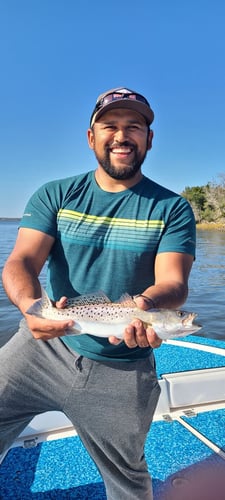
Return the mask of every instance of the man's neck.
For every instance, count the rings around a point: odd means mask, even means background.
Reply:
[[[124,180],[119,180],[115,179],[110,176],[103,170],[101,166],[98,166],[95,172],[95,178],[97,183],[102,190],[110,192],[119,192],[124,191],[132,187],[138,183],[140,182],[143,177],[143,175],[141,171],[137,172],[133,178]]]

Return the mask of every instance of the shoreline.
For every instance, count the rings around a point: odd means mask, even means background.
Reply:
[[[0,217],[0,222],[8,222],[12,221],[12,222],[16,221],[20,221],[21,220],[21,216],[20,218],[18,217]]]
[[[200,223],[196,223],[196,229],[203,230],[214,230],[225,231],[225,222],[202,222]],[[17,217],[8,217],[10,218],[4,217],[0,217],[0,222],[16,222],[21,220],[21,218]]]
[[[225,223],[219,222],[221,223],[209,222],[205,222],[201,223],[196,223],[196,229],[203,230],[214,230],[225,231]]]

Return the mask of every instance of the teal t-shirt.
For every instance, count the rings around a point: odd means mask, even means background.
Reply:
[[[180,252],[195,255],[195,222],[191,207],[185,199],[145,177],[137,184],[131,188],[121,192],[113,193],[102,190],[96,182],[94,172],[49,182],[36,191],[27,204],[20,226],[35,229],[46,233],[54,237],[55,241],[48,260],[47,283],[47,291],[51,299],[57,300],[62,296],[72,297],[101,290],[114,302],[126,292],[132,295],[141,293],[148,287],[154,284],[154,262],[156,254],[160,252]],[[96,337],[89,335],[61,337],[68,347],[89,358],[100,360],[133,360],[147,356],[150,348],[143,349],[137,348],[129,349],[123,342],[116,346],[111,345],[106,338]]]

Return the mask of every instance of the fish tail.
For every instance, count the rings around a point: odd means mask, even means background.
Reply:
[[[50,308],[54,307],[53,306],[52,303],[43,287],[41,287],[41,298],[37,300],[30,306],[26,312],[28,314],[29,314],[41,317],[43,316],[42,313],[43,309]]]

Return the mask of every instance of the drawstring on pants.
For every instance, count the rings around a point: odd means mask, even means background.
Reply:
[[[82,370],[82,364],[83,356],[81,355],[82,356],[78,356],[75,361],[75,367],[80,373]]]

